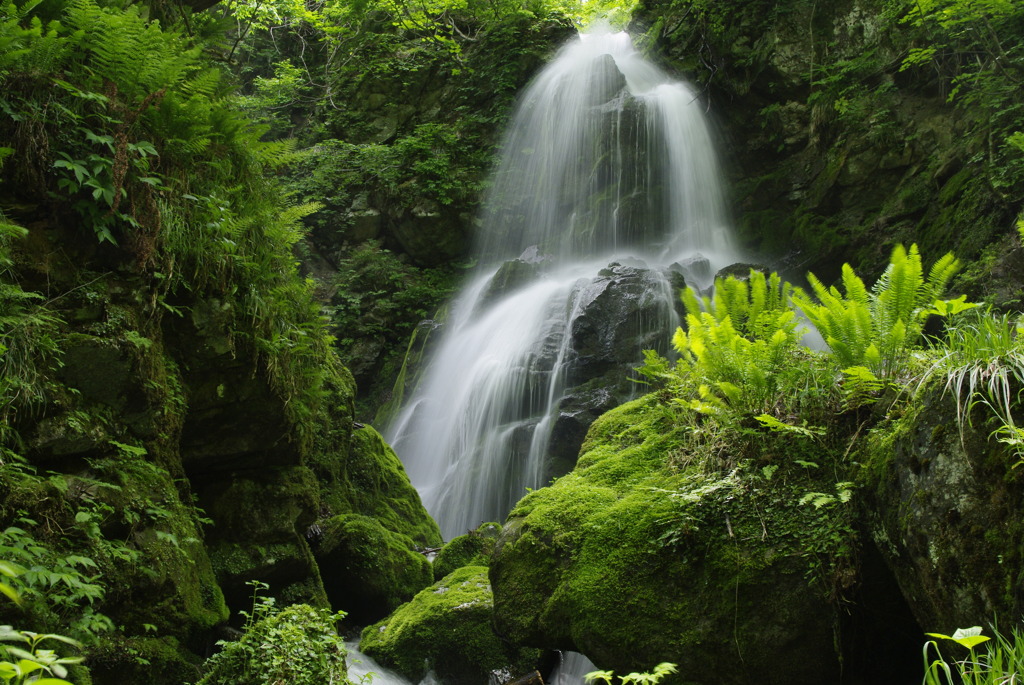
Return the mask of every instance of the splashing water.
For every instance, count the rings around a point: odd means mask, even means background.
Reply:
[[[421,382],[386,434],[447,540],[486,521],[501,520],[527,489],[539,487],[554,474],[549,453],[570,393],[601,376],[621,378],[642,361],[641,349],[663,347],[678,322],[671,272],[681,273],[691,285],[706,287],[717,269],[736,260],[724,216],[716,159],[700,103],[692,92],[637,55],[627,34],[607,32],[582,36],[565,47],[525,92],[503,146],[503,153],[484,204],[479,252],[484,267],[456,298],[443,335]],[[597,308],[618,308],[628,299],[630,311],[609,322],[594,316]]]

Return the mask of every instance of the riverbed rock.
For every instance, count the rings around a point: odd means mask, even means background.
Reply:
[[[379,623],[369,626],[363,631],[360,648],[364,653],[417,683],[429,672],[434,672],[443,682],[453,685],[478,685],[489,680],[493,675],[501,682],[532,670],[539,653],[535,650],[510,648],[492,630],[493,598],[485,566],[466,566],[455,571],[416,595],[413,600]]]

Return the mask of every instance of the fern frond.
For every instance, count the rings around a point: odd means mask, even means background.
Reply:
[[[220,69],[214,68],[206,68],[196,73],[188,80],[182,83],[179,90],[184,96],[195,96],[212,99],[219,94],[222,87],[223,79],[223,73]]]
[[[722,280],[716,280],[712,313],[720,321],[727,317],[741,323],[745,321],[749,304],[747,282],[731,277]]]
[[[681,300],[687,313],[694,315],[698,315],[710,305],[705,301],[703,306],[694,288],[686,287],[681,294]]]
[[[750,324],[747,328],[755,327],[767,308],[769,296],[768,291],[768,286],[765,276],[761,271],[751,269],[749,281],[749,303],[747,317]]]
[[[914,319],[924,281],[920,256],[916,245],[911,245],[909,252],[901,245],[897,245],[893,251],[889,266],[873,288],[876,306],[873,311],[878,331],[885,334],[899,319],[906,323]]]
[[[949,252],[934,263],[930,269],[927,281],[928,291],[928,300],[940,298],[944,293],[949,282],[952,278],[959,270],[961,265],[958,259],[955,258],[952,252]],[[921,307],[931,302],[921,302]]]
[[[857,276],[852,267],[848,264],[844,264],[842,268],[842,281],[845,292],[846,299],[853,301],[866,307],[869,303],[869,297],[867,289],[861,278]]]

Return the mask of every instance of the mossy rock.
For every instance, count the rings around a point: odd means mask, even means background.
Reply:
[[[126,539],[139,556],[132,562],[125,562],[108,543],[95,548],[100,560],[104,560],[104,581],[107,596],[102,609],[129,633],[142,632],[142,625],[149,624],[156,635],[178,638],[188,647],[200,652],[212,628],[228,619],[228,610],[205,548],[192,505],[183,503],[173,478],[165,469],[151,462],[136,448],[121,444],[113,457],[93,459],[91,476],[110,483],[112,487],[95,487],[95,497],[120,513],[120,517],[110,517],[104,524],[102,533],[109,540]],[[69,493],[89,486],[90,481],[67,476]]]
[[[438,553],[433,563],[433,574],[435,580],[440,580],[462,566],[488,566],[497,539],[501,531],[501,525],[494,522],[481,524],[475,531],[454,538],[446,544]]]
[[[362,624],[379,619],[394,610],[432,582],[431,565],[424,555],[414,550],[413,541],[406,536],[389,531],[376,519],[366,516],[349,514],[334,517],[322,525],[322,535],[316,546],[315,554],[329,600],[334,607],[346,611],[351,621]]]
[[[368,627],[363,631],[360,648],[367,655],[415,682],[420,680],[431,670],[441,681],[453,685],[477,685],[488,681],[493,672],[500,672],[514,677],[533,669],[539,654],[536,650],[511,648],[494,633],[492,626],[493,600],[485,566],[467,566],[459,569],[423,591],[383,621]]]
[[[895,577],[912,612],[923,629],[946,632],[956,627],[977,624],[982,616],[1006,622],[1004,629],[1016,623],[1024,608],[1021,590],[1024,585],[1024,523],[1020,514],[1024,507],[1024,484],[1014,470],[1018,459],[993,434],[999,424],[987,407],[980,405],[965,416],[962,431],[958,427],[956,403],[940,380],[922,389],[904,413],[893,415],[868,436],[856,458],[866,465],[861,474],[862,508],[868,531]]]
[[[319,580],[319,572],[305,536],[319,509],[319,484],[310,469],[299,466],[235,474],[231,478],[214,478],[200,492],[200,500],[213,524],[208,535],[207,545],[218,579],[233,610],[246,608],[250,592],[247,583],[256,579],[269,584],[271,594],[283,600],[326,606],[327,600]]]
[[[91,680],[84,680],[77,674],[71,674],[71,680],[77,685],[84,683],[145,683],[155,685],[177,685],[195,681],[202,660],[172,637],[124,637],[118,636],[105,639],[87,652],[86,662]]]
[[[848,507],[838,504],[818,509],[798,503],[808,490],[833,490],[835,483],[819,482],[792,461],[816,449],[764,435],[759,462],[730,466],[728,434],[722,433],[714,452],[701,452],[692,424],[650,395],[608,412],[592,426],[575,471],[526,497],[511,513],[492,559],[490,575],[494,590],[496,630],[515,644],[580,651],[601,667],[621,672],[642,671],[665,660],[680,665],[676,682],[716,684],[749,683],[836,682],[841,664],[832,639],[839,608],[828,597],[851,583],[850,557],[855,543]],[[817,461],[830,457],[821,449]]]
[[[326,454],[320,454],[314,467],[323,485],[323,500],[325,508],[333,514],[358,514],[374,518],[387,530],[409,538],[419,547],[437,547],[441,545],[441,535],[437,525],[424,508],[418,493],[411,484],[403,466],[395,453],[376,430],[369,426],[362,426],[352,431],[347,459],[343,461]]]

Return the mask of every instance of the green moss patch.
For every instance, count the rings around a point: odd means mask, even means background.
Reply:
[[[491,522],[482,524],[475,530],[452,539],[438,553],[433,563],[434,580],[439,580],[462,566],[488,566],[496,541],[501,531],[501,524]]]
[[[377,431],[366,425],[352,431],[348,457],[343,461],[322,457],[315,467],[324,485],[323,495],[324,503],[333,514],[359,514],[376,518],[383,527],[397,534],[406,536],[422,547],[437,547],[441,545],[441,536],[437,525],[423,507],[419,495],[410,483],[401,461]]]

